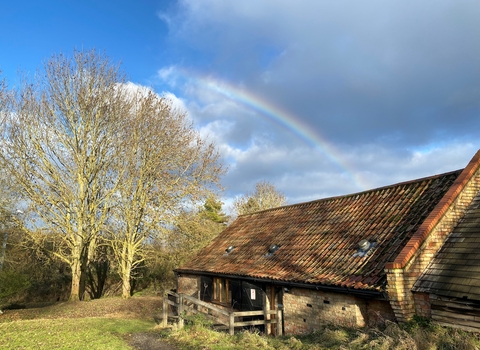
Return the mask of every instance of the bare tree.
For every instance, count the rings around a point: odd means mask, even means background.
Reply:
[[[188,121],[184,112],[173,108],[171,101],[145,89],[137,89],[131,96],[132,106],[131,112],[126,120],[124,132],[121,136],[123,144],[122,153],[116,160],[117,172],[122,174],[121,185],[117,188],[115,202],[111,211],[109,239],[122,280],[122,296],[126,298],[130,297],[132,272],[144,261],[152,238],[168,228],[181,208],[192,205],[209,196],[219,182],[219,177],[223,172],[222,166],[218,163],[219,155],[213,144],[204,141]]]
[[[1,192],[0,201],[0,233],[3,237],[0,247],[0,273],[3,269],[9,236],[13,232],[21,229],[20,214],[23,212],[18,208],[22,200],[15,186],[15,182],[11,179],[5,169],[0,168],[0,194]]]
[[[183,112],[173,108],[171,101],[160,97],[149,89],[132,88],[133,84],[126,84],[118,68],[94,51],[74,53],[72,58],[61,55],[52,57],[46,64],[44,71],[33,83],[26,83],[19,89],[10,94],[4,83],[0,83],[0,107],[2,144],[0,148],[0,163],[18,183],[33,213],[35,233],[30,236],[37,241],[51,240],[49,244],[38,242],[38,246],[51,247],[51,253],[69,265],[72,272],[70,300],[83,299],[87,270],[98,244],[107,242],[112,248],[123,283],[123,296],[128,297],[131,291],[130,280],[134,268],[143,262],[150,238],[168,227],[182,207],[194,206],[218,188],[219,178],[224,170],[218,161],[219,156],[213,144],[207,142],[195,131]]]
[[[205,201],[203,205],[193,210],[189,209],[182,210],[177,216],[174,224],[161,238],[154,241],[152,247],[153,251],[149,258],[149,263],[154,269],[154,280],[159,276],[165,287],[173,286],[174,282],[174,276],[173,269],[178,267],[189,259],[209,243],[226,227],[229,218],[222,210],[222,203],[216,196],[209,196]]]
[[[287,200],[283,193],[279,192],[273,185],[266,181],[260,181],[255,186],[255,190],[253,193],[244,195],[244,196],[235,198],[233,204],[233,208],[237,215],[241,215],[272,208],[282,206],[287,204]]]
[[[111,166],[119,145],[118,134],[123,128],[123,116],[129,109],[119,84],[124,80],[117,67],[94,51],[84,52],[75,52],[72,58],[61,55],[54,56],[44,65],[44,70],[33,83],[25,83],[2,111],[2,142],[0,153],[2,164],[17,182],[35,214],[37,227],[45,226],[54,236],[62,238],[56,244],[53,254],[68,264],[72,270],[71,301],[83,298],[85,273],[88,262],[90,245],[94,243],[106,220],[111,196],[115,191],[119,176]]]

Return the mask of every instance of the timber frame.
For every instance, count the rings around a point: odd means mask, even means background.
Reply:
[[[218,307],[210,303],[205,302],[191,296],[181,293],[177,293],[170,291],[165,291],[163,298],[163,311],[162,326],[167,327],[169,318],[176,321],[179,328],[183,328],[185,319],[188,315],[201,313],[208,319],[213,321],[215,329],[227,329],[232,336],[236,328],[241,328],[262,325],[267,329],[274,324],[282,324],[282,310],[268,310],[266,309],[258,311],[247,311],[239,312],[232,309],[228,310]],[[257,320],[243,321],[243,317],[250,317],[253,316],[261,316],[264,320]],[[282,327],[275,327],[275,335],[279,336],[283,335]]]

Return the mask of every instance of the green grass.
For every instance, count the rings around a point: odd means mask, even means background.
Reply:
[[[80,350],[85,349],[132,349],[128,344],[126,339],[131,333],[138,332],[145,332],[151,330],[154,325],[153,321],[130,319],[96,318],[73,319],[48,319],[28,320],[0,323],[0,349],[76,349]]]

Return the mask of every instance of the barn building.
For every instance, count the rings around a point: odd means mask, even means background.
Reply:
[[[320,324],[329,323],[360,327],[384,320],[408,321],[415,313],[449,325],[459,325],[467,329],[480,330],[480,210],[480,150],[464,169],[352,194],[286,206],[240,216],[206,247],[188,262],[176,270],[178,291],[228,309],[247,311],[267,309],[283,311],[282,329],[286,334],[294,334],[314,331]]]

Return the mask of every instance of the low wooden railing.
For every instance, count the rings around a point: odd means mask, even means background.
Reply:
[[[235,328],[249,326],[264,325],[267,330],[267,325],[276,324],[276,335],[282,335],[282,310],[276,310],[240,311],[226,310],[218,307],[210,303],[202,301],[196,298],[180,293],[179,294],[169,291],[165,291],[163,298],[163,326],[167,326],[169,304],[177,310],[178,327],[181,328],[184,326],[184,315],[191,313],[201,313],[218,324],[224,325],[220,328],[228,329],[230,334],[233,335]],[[251,316],[263,316],[263,320],[239,321],[235,321],[236,318],[248,317]],[[268,315],[275,315],[276,318],[268,319]],[[168,296],[173,296],[175,301],[170,300]],[[202,308],[208,309],[203,313]]]

